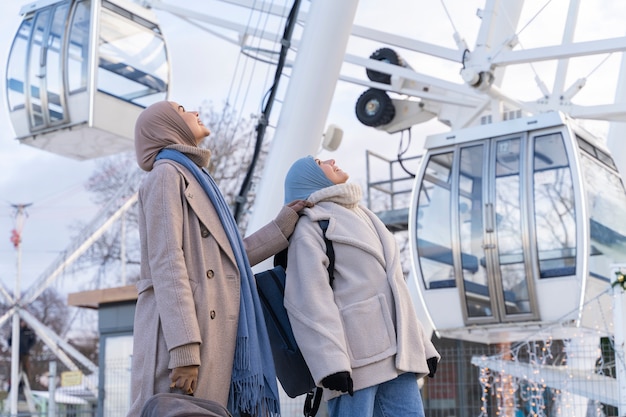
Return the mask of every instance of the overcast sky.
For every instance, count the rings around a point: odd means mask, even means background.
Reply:
[[[20,22],[19,9],[29,1],[10,0],[3,2],[0,18],[0,127],[0,257],[0,279],[6,288],[13,290],[17,274],[16,253],[9,239],[15,220],[14,205],[29,204],[23,230],[21,274],[22,290],[26,289],[69,244],[72,233],[68,226],[77,220],[88,222],[97,212],[84,191],[84,183],[95,167],[95,161],[76,161],[23,145],[16,141],[7,115],[5,92],[5,65],[11,41]],[[233,75],[241,65],[241,58],[236,48],[217,37],[189,26],[165,13],[158,12],[166,39],[172,65],[171,99],[184,103],[188,109],[197,108],[205,99],[219,105],[232,95]],[[354,23],[453,48],[453,27],[473,47],[480,21],[476,12],[485,2],[477,0],[361,0]],[[345,130],[341,148],[334,155],[323,151],[320,157],[335,157],[356,182],[365,183],[365,149],[371,149],[391,159],[395,158],[400,136],[387,134],[361,125],[354,115],[354,103],[365,88],[339,82],[327,122],[337,124]],[[523,47],[559,44],[567,0],[527,0],[522,22],[531,22],[523,32]],[[576,40],[585,40],[625,35],[626,2],[622,0],[581,0],[581,19]],[[460,65],[433,61],[424,57],[406,56],[407,60],[415,70],[461,83],[459,75]],[[544,68],[540,65],[534,68],[527,66],[512,71],[519,71],[520,77],[511,81],[511,89],[523,100],[533,99],[539,94],[534,84],[534,72]],[[612,99],[613,87],[590,80],[580,99],[591,104]],[[425,135],[443,131],[445,127],[435,122],[413,128],[413,142],[410,154],[418,154]],[[365,57],[383,45],[351,40],[348,49]],[[245,109],[251,113],[256,112],[262,107],[262,94],[254,92],[248,95]],[[594,79],[615,79],[615,66],[600,66]],[[602,59],[598,58],[571,75],[572,80],[587,75]],[[182,0],[174,2],[181,6],[207,4],[197,1]],[[263,87],[267,73],[259,68],[263,80],[256,85]],[[546,4],[545,10],[534,19],[535,14]],[[608,62],[614,64],[618,57],[614,57]],[[346,66],[346,73],[355,70]],[[552,80],[547,76],[546,83],[551,84]],[[212,10],[202,10],[211,15]]]

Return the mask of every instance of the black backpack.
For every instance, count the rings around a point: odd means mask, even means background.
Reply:
[[[287,248],[274,257],[275,268],[255,274],[257,287],[263,310],[277,376],[286,394],[293,398],[307,393],[304,409],[304,416],[309,417],[315,416],[321,400],[322,388],[316,386],[306,363],[296,342],[283,301],[285,288]],[[328,220],[319,221],[326,245],[326,252],[329,259],[328,273],[331,287],[334,276],[334,250],[331,241],[326,238],[326,232],[328,225]]]

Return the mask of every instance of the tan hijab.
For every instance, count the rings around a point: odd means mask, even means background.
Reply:
[[[135,125],[135,146],[137,162],[141,169],[151,172],[157,153],[166,147],[176,149],[188,155],[200,166],[207,166],[211,151],[198,148],[193,134],[183,119],[173,107],[169,101],[160,101],[146,108],[139,116]]]

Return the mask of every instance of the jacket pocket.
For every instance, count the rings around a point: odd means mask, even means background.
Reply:
[[[395,330],[389,309],[385,299],[384,295],[378,295],[345,307],[341,310],[341,314],[345,331],[352,367],[360,367],[386,358],[396,353],[397,349]]]

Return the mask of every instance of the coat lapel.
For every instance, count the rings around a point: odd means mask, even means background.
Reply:
[[[187,181],[187,187],[184,194],[189,205],[202,223],[209,231],[222,249],[227,255],[232,262],[236,265],[236,260],[228,237],[222,225],[218,214],[209,197],[199,183],[187,169],[178,164],[174,163],[185,177]]]

